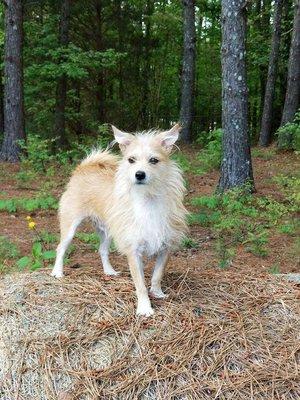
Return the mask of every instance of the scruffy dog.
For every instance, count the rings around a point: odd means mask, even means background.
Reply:
[[[107,151],[94,151],[76,168],[60,201],[59,214],[61,237],[57,250],[56,262],[51,275],[60,279],[63,275],[63,257],[80,223],[86,218],[92,218],[95,222],[101,241],[99,251],[105,273],[109,275],[118,274],[111,266],[108,255],[112,237],[119,251],[127,257],[131,273],[135,286],[138,300],[137,315],[151,316],[153,312],[144,280],[143,263],[143,255],[157,257],[151,281],[151,295],[160,298],[166,297],[161,288],[162,275],[171,250],[176,248],[186,234],[186,210],[183,205],[184,186],[181,172],[176,163],[169,158],[171,150],[179,135],[180,126],[177,124],[167,132],[153,131],[138,133],[134,135],[123,132],[113,126],[115,141],[119,144],[122,154],[121,158]]]

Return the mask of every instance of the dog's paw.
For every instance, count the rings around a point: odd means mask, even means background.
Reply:
[[[161,289],[157,289],[151,288],[150,291],[150,295],[154,297],[155,298],[159,299],[163,299],[168,297],[168,295],[164,293]]]
[[[104,270],[104,274],[108,276],[117,276],[121,273],[117,271],[112,268],[110,269]]]
[[[60,271],[58,271],[52,270],[51,275],[52,276],[56,278],[61,278],[65,275]]]
[[[142,306],[138,306],[136,313],[137,316],[143,316],[148,317],[154,314],[154,312],[150,304],[150,306],[140,305]]]

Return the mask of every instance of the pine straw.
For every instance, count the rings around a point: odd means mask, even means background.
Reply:
[[[235,275],[230,271],[208,271],[204,273],[188,273],[169,272],[166,277],[166,286],[170,295],[167,300],[154,300],[155,318],[136,318],[134,314],[135,298],[129,275],[109,279],[94,270],[71,270],[69,275],[61,281],[48,277],[48,271],[4,277],[1,283],[0,294],[3,299],[0,309],[0,400],[97,399],[164,399],[227,399],[250,400],[269,399],[300,400],[299,366],[300,362],[299,335],[300,329],[299,296],[296,286],[271,276],[260,277]]]

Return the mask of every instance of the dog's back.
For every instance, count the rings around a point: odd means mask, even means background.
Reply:
[[[119,157],[107,151],[94,151],[79,164],[74,171],[65,191],[61,198],[60,202],[59,211],[62,231],[67,221],[81,220],[86,217],[92,217],[97,215],[101,218],[105,217],[106,209],[112,194],[114,178],[119,161]]]

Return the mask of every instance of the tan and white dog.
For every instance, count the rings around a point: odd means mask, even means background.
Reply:
[[[63,277],[63,257],[80,223],[86,218],[92,218],[95,222],[101,241],[99,250],[105,275],[117,275],[109,260],[109,249],[112,238],[120,252],[127,256],[138,299],[137,314],[150,316],[153,312],[144,280],[143,256],[157,256],[152,278],[150,291],[153,296],[161,298],[166,297],[161,288],[162,276],[171,250],[178,246],[187,232],[186,217],[187,211],[183,205],[184,187],[182,175],[176,163],[169,158],[171,150],[179,135],[180,126],[177,124],[167,132],[153,131],[134,134],[124,133],[113,126],[115,141],[119,144],[122,154],[121,158],[107,151],[94,151],[76,168],[60,201],[59,214],[61,237],[57,250],[57,255],[52,275],[58,278]]]

